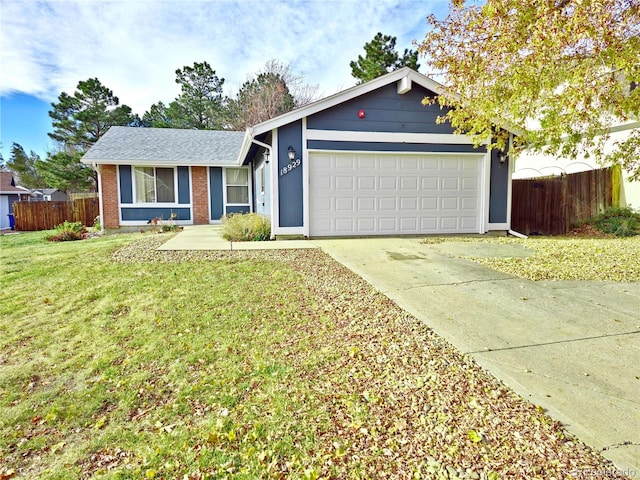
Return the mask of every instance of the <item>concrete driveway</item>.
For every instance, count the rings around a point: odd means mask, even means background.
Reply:
[[[611,460],[632,478],[640,478],[640,283],[624,284],[600,282],[560,281],[531,282],[494,271],[458,257],[465,255],[511,256],[526,255],[527,251],[518,246],[448,241],[440,244],[421,244],[418,238],[383,238],[377,239],[333,239],[312,241],[334,258],[361,276],[443,337],[529,401],[546,409],[550,415],[564,424],[567,430]]]

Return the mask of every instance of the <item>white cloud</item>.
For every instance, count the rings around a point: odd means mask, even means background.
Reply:
[[[46,2],[3,0],[0,36],[0,96],[16,92],[31,94],[53,102],[62,91],[73,92],[79,80],[96,77],[137,113],[141,114],[158,100],[168,102],[178,94],[174,71],[178,68],[202,61],[208,61],[220,76],[225,78],[225,94],[235,91],[249,75],[259,70],[269,58],[291,63],[296,71],[304,73],[307,83],[319,84],[322,92],[330,94],[354,84],[349,65],[378,31],[398,37],[397,49],[412,48],[411,41],[417,36],[421,39],[427,28],[425,18],[434,7],[444,11],[447,1],[425,2],[399,0],[325,1],[150,1],[54,1]]]

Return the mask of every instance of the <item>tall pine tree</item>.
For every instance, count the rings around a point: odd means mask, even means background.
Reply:
[[[407,66],[415,70],[419,69],[418,58],[418,52],[407,49],[406,48],[401,56],[395,49],[397,38],[378,32],[372,41],[364,45],[365,53],[364,57],[359,55],[357,61],[351,61],[350,64],[352,76],[358,79],[358,84],[363,83],[381,76],[385,74],[403,67]]]
[[[58,152],[49,152],[47,160],[35,163],[38,172],[50,186],[65,191],[86,189],[95,183],[95,172],[80,162],[82,155],[114,125],[123,126],[132,124],[135,119],[130,107],[119,104],[119,99],[95,77],[84,81],[80,81],[73,95],[62,92],[58,98],[58,102],[51,104],[52,108],[49,112],[54,130],[49,136],[58,142],[59,148]]]

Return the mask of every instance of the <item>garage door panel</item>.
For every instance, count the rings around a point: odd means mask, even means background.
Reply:
[[[437,191],[439,186],[439,178],[437,177],[422,177],[421,182],[422,186],[422,190],[428,190]]]
[[[421,199],[421,207],[423,211],[436,211],[438,208],[438,198],[436,197],[426,197]]]
[[[471,210],[473,211],[477,211],[479,207],[478,203],[478,199],[474,197],[464,197],[460,199],[461,203],[461,209],[467,211]]]
[[[463,229],[467,229],[472,230],[470,229],[476,228],[475,227],[477,223],[477,218],[475,217],[461,217],[460,220],[460,228]]]
[[[440,227],[443,232],[452,231],[457,231],[458,229],[458,218],[456,217],[441,217],[440,222]]]
[[[464,171],[466,171],[479,172],[479,162],[475,159],[467,158],[463,158],[461,164],[463,172]]]
[[[406,191],[417,191],[418,189],[418,178],[414,177],[404,177],[400,179],[400,186],[401,190]]]
[[[346,170],[352,170],[354,167],[354,158],[351,156],[341,156],[337,157],[334,157],[334,169],[339,170],[343,169]]]
[[[357,177],[357,180],[358,190],[362,191],[363,190],[375,190],[376,188],[376,177],[374,176],[366,176],[362,177]]]
[[[344,198],[335,198],[335,210],[339,212],[354,212],[354,197],[348,197]]]
[[[421,161],[420,169],[423,171],[432,171],[437,172],[439,169],[439,165],[440,163],[438,158],[436,157],[431,157],[427,158],[422,158]]]
[[[446,177],[441,179],[442,190],[455,190],[455,191],[459,190],[459,185],[460,181],[459,177]]]
[[[469,154],[451,155],[425,154],[402,155],[386,153],[311,153],[309,165],[310,194],[310,236],[333,236],[403,234],[470,233],[480,231],[482,156]]]
[[[407,198],[401,198],[400,201],[400,209],[403,211],[417,211],[418,207],[418,198],[416,197],[409,197]]]
[[[458,159],[454,158],[445,158],[440,158],[439,165],[439,169],[443,172],[450,172],[454,171],[457,172],[460,168],[460,163]]]
[[[408,157],[410,158],[405,158],[401,159],[400,164],[401,162],[401,168],[403,171],[412,170],[418,170],[419,166],[419,160],[420,159]]]
[[[457,211],[459,207],[458,203],[459,199],[457,197],[453,197],[451,198],[442,198],[441,201],[441,206],[442,210],[455,210]]]
[[[316,154],[314,157],[314,163],[318,172],[324,171],[322,170],[328,171],[333,167],[332,162],[332,158],[330,155],[320,154]]]
[[[397,188],[397,180],[399,180],[395,177],[380,177],[379,180],[379,189],[382,190],[391,190],[395,191]]]
[[[398,169],[398,162],[396,158],[390,157],[381,157],[379,160],[379,168],[383,170],[390,170],[397,171]]]
[[[376,227],[377,223],[375,218],[358,218],[357,221],[358,232],[362,234],[376,234]]]
[[[397,217],[383,217],[379,219],[378,226],[380,232],[387,233],[395,233],[397,230]]]
[[[323,197],[321,198],[317,198],[316,201],[316,210],[323,213],[329,214],[333,211],[332,204],[332,199],[327,197]]]
[[[462,190],[478,191],[479,187],[479,179],[476,177],[463,177],[461,180],[461,186]]]
[[[420,229],[422,233],[434,233],[438,231],[438,221],[437,217],[420,217]]]
[[[396,198],[383,198],[385,197],[378,199],[379,210],[382,211],[388,211],[390,210],[395,211],[397,207],[396,200]]]
[[[347,190],[351,191],[354,190],[354,177],[350,176],[335,176],[335,190],[338,191],[343,190]]]
[[[409,232],[418,232],[418,218],[416,217],[411,217],[407,218],[400,218],[399,220],[400,224],[399,226],[402,231]]]
[[[335,229],[338,234],[342,233],[345,234],[349,234],[353,232],[354,228],[354,218],[335,218]]]
[[[358,211],[362,212],[371,211],[375,211],[376,209],[376,198],[371,197],[367,198],[363,198],[359,198],[357,199],[357,203]]]
[[[376,165],[376,158],[371,156],[359,156],[357,159],[357,164],[359,169],[374,169]]]

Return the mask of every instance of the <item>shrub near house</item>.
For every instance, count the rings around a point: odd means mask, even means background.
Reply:
[[[223,238],[230,241],[265,241],[270,240],[271,230],[270,222],[268,218],[257,214],[252,213],[248,214],[236,214],[223,217],[222,222],[224,226],[223,234]]]
[[[65,241],[72,241],[84,239],[87,233],[86,227],[80,222],[72,222],[66,221],[55,227],[55,233],[46,237],[50,241],[58,242]]]

